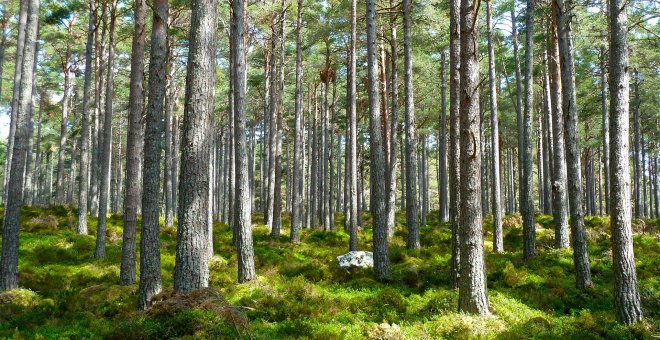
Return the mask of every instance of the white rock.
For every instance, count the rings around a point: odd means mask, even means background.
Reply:
[[[349,268],[353,267],[364,268],[369,268],[373,267],[373,253],[366,251],[351,251],[347,253],[339,256],[338,255],[337,259],[340,268]]]

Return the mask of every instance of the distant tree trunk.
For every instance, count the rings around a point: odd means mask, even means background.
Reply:
[[[413,88],[412,45],[411,29],[412,24],[411,20],[411,0],[403,0],[404,22],[404,37],[405,87],[405,130],[406,148],[405,152],[406,178],[406,219],[408,231],[407,249],[416,249],[420,248],[417,192],[417,169],[415,119],[414,110]]]
[[[7,31],[7,25],[13,13],[12,13],[6,9],[2,11],[2,16],[0,19],[0,36],[1,34],[0,41],[0,99],[2,96],[2,86],[4,71],[4,65],[6,53],[7,45],[7,41],[10,35]]]
[[[45,92],[40,93],[39,114],[37,120],[37,129],[34,173],[33,179],[32,203],[35,205],[42,205],[42,194],[41,190],[43,185],[43,167],[42,160],[43,156],[41,148],[42,134],[41,130],[43,122],[44,103],[47,96]],[[86,210],[85,213],[85,230],[84,234],[86,234]],[[83,234],[78,227],[77,229],[79,233]]]
[[[375,0],[367,0],[366,5],[368,72],[368,83],[370,126],[371,178],[371,202],[373,221],[373,235],[374,273],[379,280],[390,276],[390,267],[388,251],[387,222],[385,211],[386,207],[385,172],[385,163],[379,110],[380,106],[380,100],[378,92],[378,71],[375,10]]]
[[[523,259],[529,259],[536,256],[536,233],[534,219],[533,178],[532,135],[533,129],[532,125],[533,117],[533,52],[534,18],[535,0],[527,0],[526,11],[525,48],[525,65],[524,110],[522,118],[519,125],[519,130],[522,134],[521,141],[519,148],[520,172],[520,209],[523,220]]]
[[[522,80],[519,47],[519,43],[517,29],[517,17],[515,12],[516,6],[514,5],[511,10],[512,33],[511,36],[513,47],[516,86],[515,105],[518,137],[517,138],[518,153],[517,164],[519,165],[523,163],[522,156],[522,151],[524,147],[523,138],[523,117]],[[522,183],[522,173],[518,170],[518,182]],[[515,209],[515,190],[514,188],[513,204]],[[513,185],[515,189],[515,175],[514,177]]]
[[[142,116],[144,109],[143,87],[144,71],[144,50],[146,5],[144,0],[135,0],[134,9],[134,34],[132,43],[129,102],[127,146],[126,169],[126,186],[123,222],[124,222],[122,249],[122,258],[120,274],[120,285],[131,285],[135,283],[136,261],[136,246],[137,210],[140,193],[140,164],[141,158]],[[157,191],[155,197],[160,196]],[[144,225],[144,211],[143,213],[143,227]]]
[[[358,251],[358,216],[359,212],[358,201],[358,185],[357,168],[358,164],[357,157],[357,129],[356,106],[356,53],[357,35],[356,31],[357,9],[357,0],[351,0],[351,28],[350,45],[348,55],[348,69],[347,100],[348,104],[347,113],[347,120],[348,138],[347,153],[348,157],[346,161],[347,163],[348,197],[349,201],[346,203],[348,207],[347,211],[349,212],[347,218],[349,218],[348,228],[350,236],[349,243],[349,251]]]
[[[641,163],[641,132],[640,109],[639,86],[639,73],[636,67],[633,70],[635,96],[634,117],[634,158],[633,156],[634,164],[634,183],[635,201],[634,210],[635,218],[643,218],[642,196],[641,178],[643,170]]]
[[[629,325],[642,319],[642,310],[636,276],[630,211],[629,136],[629,105],[628,44],[627,39],[628,29],[626,8],[628,4],[622,0],[612,0],[609,4],[609,26],[610,36],[609,53],[610,95],[610,197],[614,283],[614,303],[617,321],[625,325]]]
[[[21,59],[16,59],[21,61],[21,75],[18,88],[19,92],[17,110],[15,116],[17,120],[12,153],[14,158],[11,165],[7,187],[7,198],[4,213],[2,236],[2,247],[0,261],[0,291],[18,288],[18,262],[19,242],[20,220],[24,180],[23,175],[26,159],[28,152],[27,147],[29,127],[32,123],[29,116],[32,103],[32,89],[33,83],[36,42],[39,20],[39,0],[22,1],[28,6],[24,42],[24,53]]]
[[[460,51],[461,69],[460,88],[461,103],[460,114],[460,144],[462,149],[460,160],[461,182],[460,207],[461,211],[460,241],[461,255],[460,262],[459,311],[484,315],[490,314],[486,288],[486,278],[484,258],[481,205],[481,187],[480,183],[481,175],[481,162],[479,120],[479,66],[477,45],[479,32],[476,23],[478,19],[478,8],[472,0],[461,0],[461,12],[460,34],[461,40]]]
[[[114,38],[115,29],[117,0],[111,0],[111,6],[109,32],[109,40],[107,66],[107,75],[105,99],[105,110],[103,128],[103,148],[100,152],[99,158],[101,171],[100,175],[98,219],[95,253],[95,258],[100,259],[105,258],[106,252],[105,248],[106,230],[108,199],[111,175],[112,131],[112,121],[114,89],[114,69],[113,71],[115,52]]]
[[[173,226],[174,210],[174,201],[173,193],[175,189],[173,184],[175,177],[175,172],[172,166],[176,151],[173,146],[173,138],[175,126],[173,125],[174,120],[173,116],[175,104],[179,93],[174,79],[176,71],[174,60],[174,46],[169,46],[168,51],[167,68],[170,76],[166,77],[167,86],[166,84],[165,109],[165,162],[163,166],[164,174],[165,216],[165,226]]]
[[[62,62],[62,72],[64,76],[62,106],[62,113],[60,126],[60,130],[58,154],[58,166],[56,184],[56,192],[57,200],[61,205],[65,200],[65,185],[64,181],[65,175],[65,152],[67,140],[67,132],[69,112],[71,107],[71,98],[73,94],[72,73],[72,69],[73,65],[71,64],[72,52],[71,44],[67,41],[64,59]]]
[[[543,150],[543,167],[544,179],[543,184],[544,194],[543,203],[544,201],[543,212],[546,214],[552,214],[552,184],[553,172],[552,159],[553,159],[551,143],[552,143],[552,119],[551,115],[552,107],[550,96],[550,86],[548,66],[548,60],[547,49],[543,49],[543,102],[542,125],[542,133],[541,131]]]
[[[555,248],[569,248],[568,221],[567,170],[565,149],[563,116],[562,111],[562,92],[557,30],[557,17],[553,16],[550,30],[549,49],[549,63],[551,104],[553,136],[553,182],[552,186],[553,198],[553,216],[555,224]]]
[[[448,165],[450,170],[449,173],[449,217],[452,233],[452,238],[451,245],[452,249],[451,264],[451,272],[452,288],[456,289],[459,287],[460,269],[460,245],[459,241],[460,227],[460,137],[460,69],[461,55],[460,50],[461,46],[460,39],[460,21],[461,17],[460,8],[460,0],[451,0],[450,3],[450,135],[449,139],[450,151]]]
[[[36,161],[33,163],[32,153],[34,142],[33,138],[34,134],[34,126],[33,122],[34,114],[35,99],[37,95],[36,89],[37,69],[39,49],[38,41],[40,36],[37,36],[37,42],[35,42],[35,47],[34,52],[35,54],[33,66],[33,83],[31,97],[31,101],[29,113],[29,122],[30,120],[28,135],[28,142],[26,158],[25,172],[23,196],[23,201],[25,205],[32,206],[34,186],[33,187],[34,168]],[[75,173],[75,156],[72,156],[72,173]],[[74,143],[74,152],[76,148],[76,143]]]
[[[91,94],[92,70],[93,46],[94,32],[97,26],[96,19],[96,4],[95,0],[90,0],[89,11],[89,17],[86,46],[85,59],[85,66],[83,92],[83,108],[81,120],[81,137],[80,160],[80,181],[78,201],[78,219],[76,227],[77,232],[84,235],[88,233],[87,220],[90,172],[89,157],[90,131],[90,118],[89,118],[91,106],[90,99]]]
[[[584,214],[582,208],[582,186],[580,158],[580,141],[577,118],[577,107],[575,83],[575,71],[573,55],[572,29],[570,23],[573,5],[572,0],[556,0],[553,5],[557,7],[558,19],[558,27],[559,47],[561,66],[562,97],[566,147],[566,161],[567,165],[570,219],[574,263],[576,272],[576,287],[582,290],[593,286],[589,263],[586,230],[584,223]]]
[[[144,138],[144,153],[142,205],[142,216],[140,250],[140,258],[139,309],[146,309],[151,303],[153,296],[159,293],[162,288],[161,277],[159,211],[160,213],[160,177],[161,143],[162,139],[164,102],[167,82],[166,78],[168,59],[168,35],[167,31],[168,21],[168,0],[155,0],[153,4],[153,10],[149,72],[148,95],[148,103],[146,111]]]
[[[605,197],[605,211],[608,215],[610,211],[610,177],[609,170],[610,172],[609,159],[610,154],[609,147],[609,124],[608,101],[608,94],[606,74],[605,45],[602,45],[600,49],[600,77],[602,114],[603,158],[603,166]]]
[[[302,76],[303,78],[302,55],[302,22],[303,0],[297,0],[298,9],[296,25],[296,73],[295,108],[294,147],[293,158],[293,183],[292,187],[293,201],[292,217],[290,237],[292,242],[296,243],[300,242],[300,230],[302,229],[303,209],[303,170],[304,172],[303,154],[304,150],[302,144],[304,136],[304,128],[302,119],[303,109]]]
[[[256,276],[254,262],[254,257],[251,220],[251,208],[249,196],[249,180],[247,176],[246,139],[246,107],[245,103],[246,79],[245,30],[247,26],[246,11],[247,3],[243,0],[235,0],[232,4],[234,22],[232,22],[234,50],[233,49],[235,66],[234,71],[235,87],[234,85],[235,131],[234,135],[236,152],[236,199],[234,216],[237,233],[238,282],[245,282],[253,280]]]
[[[13,90],[11,102],[10,121],[9,136],[8,134],[4,175],[3,192],[4,202],[7,203],[8,199],[8,183],[11,171],[14,147],[15,137],[18,121],[18,113],[20,102],[20,90],[23,66],[22,63],[24,57],[25,47],[26,28],[28,19],[30,0],[21,0],[20,4],[17,27],[17,39],[15,57]]]
[[[447,133],[446,90],[446,77],[445,73],[446,65],[446,53],[444,50],[441,54],[440,78],[441,88],[441,112],[439,134],[438,138],[439,158],[438,162],[439,166],[438,192],[439,194],[439,220],[444,223],[448,218],[448,193],[447,156]]]
[[[103,23],[103,25],[95,29],[95,67],[96,71],[95,78],[95,99],[94,122],[92,136],[92,154],[90,176],[90,187],[89,200],[91,205],[90,210],[91,215],[98,216],[99,200],[100,156],[103,145],[103,135],[101,132],[102,123],[103,103],[104,99],[103,95],[105,91],[104,84],[104,73],[106,64],[104,59],[106,43],[106,23],[107,1],[101,1],[101,12],[100,19]]]
[[[503,252],[502,208],[501,205],[499,153],[499,129],[497,103],[495,59],[493,41],[492,6],[492,1],[487,1],[487,18],[488,40],[489,79],[491,118],[491,149],[492,165],[491,169],[492,179],[492,197],[493,229],[493,252]]]
[[[277,117],[276,101],[277,96],[276,89],[277,80],[276,59],[276,41],[275,16],[273,13],[273,18],[271,24],[271,34],[269,68],[270,77],[269,104],[269,113],[268,162],[268,190],[266,216],[265,217],[266,225],[272,228],[273,224],[273,213],[275,197],[275,173],[276,169],[275,164],[277,136],[277,129],[276,125]]]
[[[215,79],[217,24],[217,0],[193,0],[192,5],[189,56],[187,71],[183,131],[181,146],[181,163],[178,211],[178,222],[174,282],[174,290],[179,291],[190,291],[208,286],[209,275],[208,262],[208,218],[209,152]]]

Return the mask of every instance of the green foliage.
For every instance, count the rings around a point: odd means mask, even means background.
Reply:
[[[0,293],[0,337],[47,338],[235,338],[249,334],[255,338],[368,338],[375,339],[430,338],[620,338],[625,339],[648,338],[660,331],[660,271],[660,245],[657,234],[636,234],[634,238],[639,282],[646,322],[629,327],[617,326],[613,314],[611,257],[608,218],[587,217],[587,231],[604,233],[603,237],[590,237],[590,252],[595,288],[586,292],[575,289],[571,251],[539,248],[539,256],[527,262],[521,261],[519,216],[511,215],[505,221],[505,253],[493,254],[487,247],[486,266],[490,299],[493,315],[485,317],[457,313],[458,292],[449,288],[450,229],[434,220],[421,229],[422,250],[406,250],[401,215],[397,215],[398,228],[391,243],[392,277],[388,282],[375,281],[370,270],[343,270],[338,268],[335,257],[346,252],[348,237],[342,230],[340,217],[334,232],[303,230],[300,244],[289,243],[286,228],[282,238],[273,241],[264,225],[255,226],[255,250],[259,277],[251,283],[236,285],[236,258],[228,225],[216,224],[214,230],[215,256],[211,263],[211,297],[178,299],[171,293],[176,233],[174,228],[161,228],[163,279],[166,290],[162,300],[170,304],[147,313],[137,312],[137,286],[117,286],[122,239],[108,240],[108,257],[104,260],[93,259],[94,236],[74,234],[69,220],[72,210],[59,207],[46,209],[25,208],[22,219],[33,227],[22,232],[19,264],[21,289]],[[552,245],[553,226],[551,216],[538,215],[539,239],[547,238]],[[371,247],[371,229],[368,225],[360,232],[359,247],[366,250]],[[121,216],[111,216],[108,228],[121,235]],[[90,219],[90,226],[95,230],[95,221]],[[647,226],[658,222],[647,220]]]

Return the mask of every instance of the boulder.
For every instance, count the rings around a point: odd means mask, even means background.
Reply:
[[[351,251],[347,253],[339,256],[338,255],[337,260],[340,268],[344,268],[346,269],[355,267],[360,268],[369,268],[373,267],[373,253],[366,251]]]

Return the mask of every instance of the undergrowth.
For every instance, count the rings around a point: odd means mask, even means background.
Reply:
[[[137,286],[118,286],[121,251],[121,216],[111,216],[108,221],[107,257],[102,260],[93,259],[96,219],[89,218],[90,235],[78,235],[73,231],[75,211],[60,206],[46,209],[24,208],[19,261],[21,289],[0,293],[0,338],[106,338],[127,339],[192,337],[197,338],[363,338],[386,339],[409,338],[649,338],[660,334],[660,240],[657,220],[635,221],[635,255],[645,321],[627,328],[615,323],[613,308],[613,279],[608,217],[587,217],[590,258],[595,288],[585,292],[575,290],[571,250],[552,250],[554,234],[552,216],[537,215],[538,257],[522,262],[522,227],[519,215],[506,216],[504,223],[505,253],[492,253],[492,219],[486,219],[484,225],[489,298],[493,315],[484,317],[457,313],[458,292],[450,289],[451,234],[448,225],[437,222],[437,213],[429,216],[429,224],[421,229],[422,250],[406,250],[405,216],[397,215],[397,229],[390,245],[392,276],[388,282],[376,282],[369,271],[348,271],[337,268],[335,257],[346,252],[349,236],[341,228],[342,217],[338,216],[335,231],[303,230],[300,244],[290,243],[285,232],[279,239],[272,240],[260,214],[254,216],[255,261],[259,277],[251,283],[236,285],[237,262],[229,228],[221,223],[214,226],[215,256],[210,264],[210,289],[194,296],[172,294],[176,229],[161,227],[162,263],[164,294],[158,298],[164,303],[148,312],[137,312]],[[359,249],[372,250],[371,231],[368,227],[360,232]],[[283,225],[289,225],[288,217],[284,216]]]

